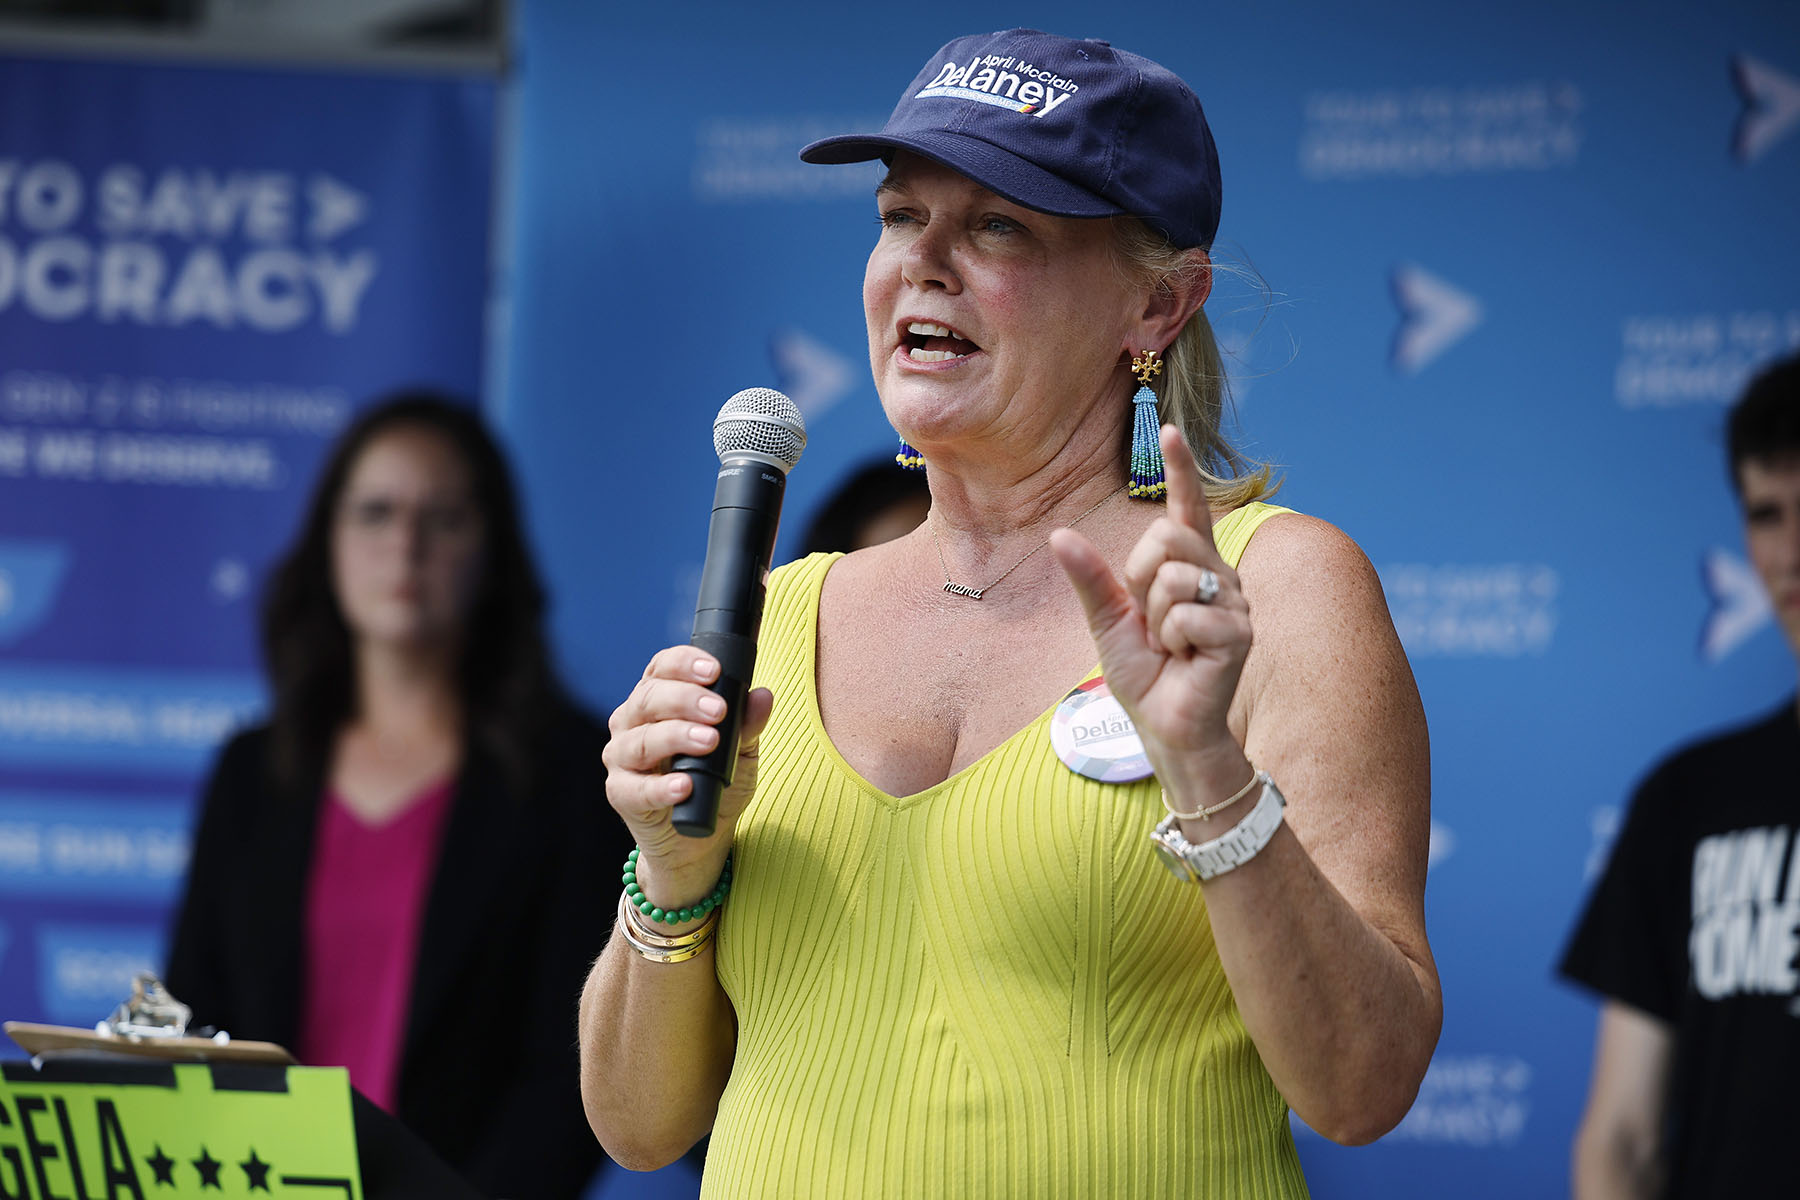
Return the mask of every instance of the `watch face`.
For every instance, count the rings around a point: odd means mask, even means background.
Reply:
[[[1198,877],[1189,863],[1167,843],[1160,827],[1150,835],[1159,861],[1182,883],[1195,881]]]

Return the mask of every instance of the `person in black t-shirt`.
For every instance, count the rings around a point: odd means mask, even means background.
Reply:
[[[1638,789],[1616,847],[1561,962],[1561,973],[1604,997],[1590,1094],[1574,1146],[1575,1200],[1652,1197],[1765,1197],[1794,1195],[1800,1172],[1794,1146],[1800,1066],[1800,702],[1792,697],[1773,713],[1747,726],[1687,747],[1662,762]],[[1730,414],[1729,463],[1744,515],[1748,551],[1791,649],[1800,654],[1800,355],[1759,374]]]

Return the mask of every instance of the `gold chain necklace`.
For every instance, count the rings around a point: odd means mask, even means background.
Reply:
[[[977,600],[1001,582],[1047,545],[1050,539],[1048,535],[998,577],[984,587],[977,588],[953,582],[945,562],[936,528],[935,521],[928,521],[945,579],[941,589],[947,593]],[[1072,528],[1125,488],[1122,486],[1104,496],[1063,528]]]

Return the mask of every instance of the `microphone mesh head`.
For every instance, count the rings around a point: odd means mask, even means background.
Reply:
[[[723,405],[713,423],[714,448],[722,461],[728,454],[746,454],[777,467],[785,474],[798,462],[806,443],[804,421],[798,406],[783,393],[767,388],[750,388],[738,392]]]

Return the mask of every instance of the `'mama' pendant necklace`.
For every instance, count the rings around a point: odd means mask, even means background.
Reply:
[[[1050,539],[1048,535],[998,577],[984,587],[978,588],[952,581],[944,557],[934,522],[928,522],[944,576],[942,591],[975,600],[981,600],[985,594],[1001,582],[1047,545]],[[1125,488],[1123,486],[1104,496],[1087,510],[1063,527],[1072,528]]]

